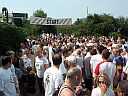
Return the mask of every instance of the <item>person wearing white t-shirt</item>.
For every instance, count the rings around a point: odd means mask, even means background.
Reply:
[[[76,62],[78,66],[82,69],[83,67],[83,61],[84,59],[82,54],[81,56],[81,50],[79,49],[77,49],[76,52],[77,53],[72,55],[76,56]]]
[[[17,93],[18,96],[20,93],[19,85],[18,78],[17,78],[15,69],[14,64],[11,64],[11,67],[9,68],[12,73],[13,80],[14,80]],[[15,61],[15,52],[11,50],[9,51],[7,51],[6,55],[10,57],[11,57],[12,63],[16,62]]]
[[[23,60],[25,69],[27,69],[27,67],[32,67],[32,61],[29,57],[25,56],[24,56]]]
[[[123,70],[127,75],[128,73],[128,48],[125,49],[126,53],[124,56],[124,57],[126,61],[126,65],[124,66]]]
[[[98,54],[92,56],[90,61],[92,73],[94,78],[95,76],[95,74],[94,74],[96,66],[97,66],[97,64],[101,62],[102,60],[103,62],[102,58],[102,54],[101,56],[102,51],[106,48],[104,46],[100,45],[97,47]]]
[[[113,91],[109,86],[110,86],[111,82],[107,74],[103,73],[101,73],[98,77],[98,87],[94,88],[92,91],[91,96],[115,96],[114,92]]]
[[[99,73],[104,73],[108,75],[110,79],[111,83],[111,88],[113,84],[113,80],[116,72],[116,67],[114,63],[113,65],[113,63],[108,61],[110,54],[109,50],[108,49],[104,49],[106,50],[103,50],[102,54],[102,58],[103,60],[101,64],[99,66]],[[95,76],[99,75],[95,70]]]
[[[45,92],[45,96],[52,96],[54,93],[58,88],[58,87],[62,85],[63,81],[63,76],[59,70],[59,67],[62,62],[62,58],[60,54],[54,54],[52,58],[53,62],[53,66],[49,67],[51,68],[46,69],[46,71],[44,73],[44,84]]]
[[[4,57],[2,60],[2,67],[0,69],[0,96],[16,96],[16,85],[14,84],[16,84],[14,79],[14,75],[11,71],[10,68],[11,70],[11,64],[12,66],[11,59],[10,57]]]
[[[35,58],[35,65],[37,74],[38,82],[41,95],[43,93],[44,95],[44,89],[42,83],[43,85],[43,79],[45,70],[48,68],[48,60],[43,56],[42,51],[43,50],[38,50],[37,52],[37,56]]]

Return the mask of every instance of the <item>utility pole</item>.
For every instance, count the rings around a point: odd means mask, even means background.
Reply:
[[[88,5],[87,7],[87,17],[88,15]]]

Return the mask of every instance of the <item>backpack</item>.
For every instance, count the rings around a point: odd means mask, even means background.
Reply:
[[[96,76],[94,79],[94,83],[93,81],[94,85],[93,83],[95,89],[97,87],[98,77],[99,73],[100,75],[99,68],[100,70],[100,65],[104,63],[106,61],[103,61],[98,64],[97,65],[95,69],[95,72],[94,72]]]
[[[100,69],[100,65],[106,61],[103,61],[98,64],[97,65],[95,69],[95,72],[94,73],[98,76],[100,74],[99,69]]]

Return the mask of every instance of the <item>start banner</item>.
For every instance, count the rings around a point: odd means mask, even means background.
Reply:
[[[72,25],[72,19],[70,18],[54,19],[52,18],[46,18],[34,17],[30,17],[30,24],[43,25]]]

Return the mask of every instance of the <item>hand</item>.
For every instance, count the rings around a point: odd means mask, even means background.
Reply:
[[[100,85],[101,93],[104,94],[105,94],[107,90],[107,88],[108,88],[106,84],[102,84]]]
[[[80,93],[82,90],[82,86],[77,86],[76,89],[76,93],[79,94],[80,94]]]
[[[16,88],[16,93],[17,95],[15,96],[20,96],[20,89],[18,88]]]

